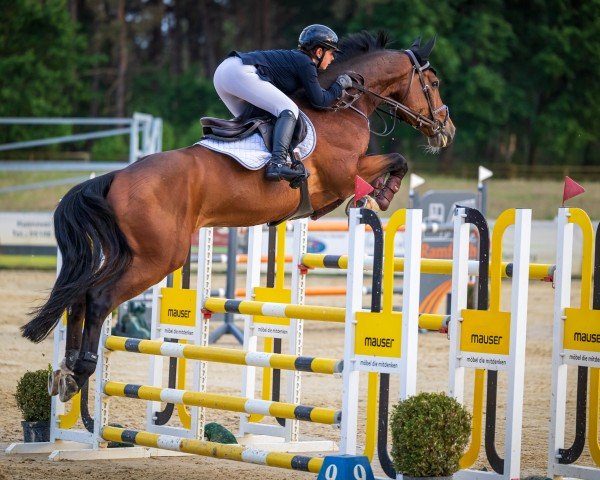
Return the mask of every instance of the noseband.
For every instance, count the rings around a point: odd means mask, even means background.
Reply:
[[[445,129],[449,116],[449,108],[444,103],[437,109],[434,108],[430,90],[431,87],[427,84],[424,73],[427,69],[432,68],[427,60],[426,64],[421,65],[415,55],[411,50],[404,50],[413,65],[411,76],[406,92],[402,98],[401,103],[390,98],[378,94],[366,88],[358,82],[353,81],[353,87],[359,91],[373,96],[379,99],[390,108],[387,110],[377,106],[376,111],[384,113],[394,118],[394,123],[389,130],[386,125],[383,133],[372,132],[382,136],[388,135],[393,131],[396,119],[399,119],[398,113],[402,113],[407,117],[414,122],[413,128],[420,129],[425,126],[431,128],[433,135],[440,133]],[[430,118],[410,108],[403,103],[409,95],[415,73],[419,75],[421,87],[428,104]],[[352,105],[347,103],[346,107],[350,108],[368,119],[364,113]],[[443,122],[437,119],[435,115],[444,110],[446,112]]]

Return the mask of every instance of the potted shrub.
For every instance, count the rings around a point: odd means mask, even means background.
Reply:
[[[459,470],[459,461],[467,445],[470,435],[471,415],[459,402],[443,393],[431,393],[423,392],[398,403],[393,407],[390,421],[392,436],[392,446],[391,455],[396,471],[406,477],[437,477],[452,478],[453,474]]]
[[[24,442],[44,442],[49,441],[50,433],[51,398],[48,393],[48,378],[49,370],[42,369],[35,371],[28,371],[18,380],[15,397],[18,408],[22,411],[23,419],[22,423],[24,434]]]

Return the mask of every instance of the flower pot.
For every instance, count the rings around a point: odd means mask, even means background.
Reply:
[[[21,423],[23,428],[24,438],[24,443],[39,442],[49,442],[50,438],[50,421],[22,421]]]

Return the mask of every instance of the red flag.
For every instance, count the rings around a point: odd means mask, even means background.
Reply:
[[[572,198],[585,192],[585,189],[580,185],[569,177],[570,176],[565,176],[564,188],[563,195],[563,207],[566,201]]]
[[[357,201],[372,192],[374,189],[372,186],[359,176],[357,175],[355,178],[355,186],[354,203],[354,207],[356,207]]]

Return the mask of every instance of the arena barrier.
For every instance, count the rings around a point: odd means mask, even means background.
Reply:
[[[201,441],[204,420],[203,412],[207,405],[221,407],[226,410],[243,412],[241,417],[249,419],[254,416],[272,415],[279,418],[286,417],[290,422],[307,421],[321,421],[334,424],[340,422],[339,413],[336,409],[316,409],[297,404],[271,402],[253,398],[255,392],[242,398],[205,394],[206,376],[202,360],[195,362],[194,381],[194,394],[183,390],[184,381],[178,383],[178,389],[163,388],[159,385],[162,369],[157,366],[163,355],[174,356],[179,360],[218,357],[222,354],[221,361],[229,361],[231,357],[237,357],[232,363],[243,364],[239,354],[206,347],[210,302],[204,294],[210,291],[210,268],[200,268],[198,282],[198,298],[194,305],[192,292],[178,287],[165,287],[164,283],[157,285],[153,311],[158,313],[153,317],[152,334],[158,338],[165,337],[195,344],[164,342],[147,342],[110,337],[110,321],[105,324],[102,342],[107,348],[101,350],[98,365],[93,432],[81,432],[84,436],[73,440],[87,443],[88,449],[76,452],[59,451],[53,454],[53,459],[70,458],[110,458],[130,456],[157,455],[157,451],[142,440],[156,437],[156,445],[173,444],[173,438],[179,438],[182,445],[192,439],[210,448],[210,444]],[[126,396],[148,400],[147,431],[133,435],[141,449],[102,449],[104,441],[117,435],[108,425],[109,396]],[[110,349],[153,354],[152,372],[155,385],[142,386],[119,383],[110,378]],[[260,366],[286,367],[295,373],[311,370],[332,373],[339,372],[340,362],[328,359],[308,359],[300,356],[255,354],[251,351],[243,354],[247,371]],[[157,411],[152,405],[161,401],[183,407],[187,404],[197,406],[188,412],[185,408],[178,410],[183,427],[156,425]],[[292,314],[320,320],[329,309],[298,305]],[[361,283],[348,283],[353,290],[348,298],[359,298],[348,304],[355,308],[360,305],[363,289]],[[274,318],[277,314],[289,322],[285,310],[290,305],[282,304],[278,307],[270,305],[269,316]],[[417,279],[420,242],[415,241],[412,249]],[[209,231],[203,231],[201,241],[206,247],[206,259],[210,258]],[[356,427],[347,427],[342,420],[343,439],[352,437],[347,433],[355,431]],[[316,444],[325,451],[333,449],[333,442],[323,441]],[[416,361],[409,361],[403,368],[416,368]],[[384,303],[392,305],[393,288]],[[354,315],[354,309],[345,314],[347,323]],[[366,210],[363,216],[370,216],[378,222],[376,215]],[[412,282],[417,292],[411,296],[418,299],[418,282]],[[242,459],[244,447],[234,447]],[[412,211],[409,218],[420,216],[420,211]],[[418,318],[415,314],[413,323],[415,336]],[[342,409],[353,402],[342,399]],[[343,395],[358,395],[346,388]],[[305,449],[317,450],[313,441]],[[403,221],[406,213],[402,211],[397,213]],[[357,220],[358,230],[362,226],[364,236],[364,225]],[[420,232],[416,229],[415,239],[420,240]],[[185,448],[170,448],[185,453]],[[60,449],[62,445],[53,444],[54,449]],[[414,372],[406,377],[415,378]],[[381,291],[380,286],[377,294],[380,299]],[[357,422],[346,415],[350,422]],[[333,317],[340,311],[334,310]],[[357,250],[365,249],[363,244]]]
[[[454,252],[460,252],[460,256],[453,261],[462,268],[452,270],[454,301],[452,305],[452,315],[455,321],[450,323],[451,354],[449,391],[462,402],[464,394],[464,368],[477,367],[475,388],[471,446],[461,460],[461,471],[456,478],[499,478],[508,479],[518,477],[520,465],[521,420],[523,397],[524,365],[526,313],[528,271],[536,278],[545,279],[554,266],[538,265],[528,268],[531,214],[529,210],[509,210],[503,213],[497,221],[492,242],[492,262],[488,265],[490,249],[487,223],[477,210],[459,208],[454,221]],[[387,448],[387,427],[389,388],[389,374],[385,371],[369,373],[369,395],[367,419],[367,432],[377,432],[377,451],[380,464],[386,474],[393,479],[396,475]],[[505,433],[505,455],[503,460],[497,453],[494,442],[496,430],[495,424],[497,387],[497,370],[507,370],[509,391],[507,401],[508,420]],[[468,469],[477,458],[480,448],[483,417],[481,405],[484,393],[484,377],[488,374],[486,420],[486,454],[493,471],[488,473]],[[461,328],[469,327],[468,332],[477,338],[490,337],[490,327],[477,321],[473,322],[464,319],[466,318],[487,319],[493,332],[498,326],[498,316],[502,318],[503,339],[500,354],[493,346],[468,342],[467,329],[462,337]],[[507,226],[516,224],[515,254],[513,264],[502,263],[502,239]],[[478,310],[465,310],[468,278],[471,274],[479,277]],[[500,312],[500,282],[503,277],[511,277],[513,294],[510,312]],[[478,227],[481,243],[479,261],[469,261],[469,222]],[[334,259],[326,262],[316,256],[304,256],[303,264],[314,262],[310,266],[346,267],[347,263]],[[402,270],[405,263],[386,251],[387,272]],[[364,453],[371,459],[375,448],[372,435],[368,435]],[[433,262],[429,273],[445,273],[445,262]],[[491,276],[492,282],[491,305],[488,305],[488,280]],[[401,384],[400,398],[404,398],[411,389],[401,390],[407,385]],[[376,398],[379,381],[379,402],[371,400]],[[384,285],[389,289],[390,284],[386,282],[384,268]],[[421,265],[429,260],[421,258]],[[433,270],[441,265],[443,270]]]
[[[284,287],[285,240],[285,226],[279,226],[276,240],[275,259],[271,282],[267,277],[267,284],[271,283],[272,288],[259,287],[260,271],[260,255],[251,253],[261,251],[262,234],[260,226],[251,228],[249,234],[249,257],[254,260],[248,263],[246,292],[253,292],[246,300],[240,301],[229,299],[207,298],[204,308],[212,313],[230,312],[245,315],[245,348],[250,351],[255,351],[259,337],[264,337],[265,351],[272,351],[276,346],[276,341],[286,338],[291,353],[297,354],[302,351],[302,321],[325,321],[344,322],[347,316],[346,308],[303,306],[305,289],[305,268],[292,269],[291,288]],[[293,420],[288,422],[279,421],[278,425],[266,424],[263,417],[259,415],[241,416],[240,423],[240,434],[267,435],[292,444],[300,444],[299,424]],[[265,401],[278,399],[280,392],[278,370],[263,369],[262,399]],[[300,259],[306,252],[307,222],[295,222],[293,252],[295,265],[299,265]],[[299,400],[300,384],[299,372],[292,373],[287,377],[286,399],[295,403]],[[256,388],[256,371],[252,369],[245,369],[244,396],[253,395]],[[381,290],[373,286],[374,296],[381,296]],[[361,298],[363,285],[353,296]],[[383,233],[381,227],[375,226],[381,236]],[[425,317],[422,322],[437,320]],[[438,326],[442,320],[437,319]]]
[[[409,208],[419,208],[425,211],[421,227],[423,247],[422,257],[446,259],[450,262],[452,255],[451,243],[452,219],[453,212],[457,205],[472,207],[476,208],[485,214],[487,207],[487,198],[488,180],[493,176],[493,172],[479,165],[477,191],[439,190],[430,190],[421,195],[416,191],[426,180],[414,174],[409,175]],[[438,274],[433,275],[421,274],[420,311],[424,313],[436,313],[445,302],[447,313],[450,307],[449,295],[451,288],[450,269],[446,269],[446,275]],[[324,218],[316,222],[308,221],[309,240],[322,248],[337,250],[338,244],[343,243],[342,253],[347,243],[348,222],[344,220],[328,220]],[[236,266],[248,262],[248,255],[236,255],[237,247],[236,229],[229,228],[228,254],[213,255],[213,261],[221,263],[229,262],[227,272],[226,294],[211,294],[212,296],[233,297],[243,296],[242,289],[238,289],[239,295],[235,293],[235,280]],[[243,344],[243,334],[234,322],[232,314],[225,314],[222,325],[218,329],[211,332],[210,343],[216,343],[224,334],[230,334]],[[317,287],[306,287],[305,296],[320,295],[343,295],[343,289],[325,289]],[[275,227],[268,229],[269,243],[269,255],[262,255],[261,262],[267,263],[271,257],[271,238],[275,236]],[[473,256],[476,255],[478,238],[472,237]],[[292,254],[285,255],[285,263],[292,263]],[[330,269],[328,273],[339,273],[343,276],[344,272]],[[290,221],[287,231],[292,230]],[[274,348],[279,348],[277,339]],[[367,224],[367,231],[373,231]],[[385,231],[385,219],[382,227]]]
[[[508,451],[503,459],[496,455],[500,459],[493,464],[494,456],[490,452],[490,464],[501,472],[489,474],[502,478],[507,478],[519,469],[520,451],[520,412],[522,408],[522,387],[523,377],[513,370],[509,369],[509,382],[513,391],[512,396],[509,400],[511,412],[515,419],[514,423],[507,427],[507,438],[511,437],[507,447]],[[533,277],[546,280],[551,276],[554,267],[550,265],[534,265],[529,268],[527,262],[529,256],[520,254],[516,261],[520,262],[520,270],[517,270],[515,262],[509,264],[501,262],[501,246],[502,234],[506,227],[502,227],[503,220],[501,220],[497,236],[499,240],[494,240],[497,254],[493,258],[493,286],[498,285],[502,277],[513,277],[513,273],[516,277],[512,281],[519,284],[519,290],[523,292],[522,284],[523,280],[521,271],[525,272],[525,279],[527,279],[527,273],[531,271]],[[238,301],[218,299],[208,299],[204,306],[214,312],[227,312],[251,315],[274,315],[274,311],[279,310],[279,313],[286,313],[290,316],[301,317],[297,320],[313,318],[307,309],[301,314],[295,306],[276,304],[272,302],[246,301]],[[387,430],[383,432],[375,426],[377,422],[376,418],[378,409],[380,418],[379,422],[381,425],[382,403],[381,397],[378,408],[376,398],[377,388],[376,380],[369,376],[369,404],[367,418],[367,441],[364,452],[369,458],[373,458],[373,454],[376,442],[375,438],[376,434],[379,438],[378,445],[378,455],[384,469],[389,476],[395,476],[395,472],[390,469],[391,463],[387,454]],[[494,404],[488,403],[488,409],[489,413],[486,417],[486,429],[489,433],[486,437],[486,448],[495,454],[495,446],[493,440],[495,433],[495,418],[496,372],[494,366],[490,368],[487,364],[485,369],[479,369],[481,379],[486,370],[490,370],[489,375],[493,380],[493,382],[488,381],[488,396],[494,398]],[[524,337],[518,342],[514,339],[509,339],[507,343],[508,347],[506,355],[498,357],[505,366],[508,361],[513,365],[517,365],[512,359],[524,354]],[[515,310],[514,315],[507,313],[503,316],[508,319],[509,331],[521,332],[519,334],[524,335],[523,324],[523,312]],[[475,266],[482,268],[482,262],[469,262],[468,257],[462,260],[467,267],[462,270],[467,273],[481,273],[473,267]],[[388,272],[398,269],[398,260],[393,258],[393,247],[389,256],[386,250],[386,261],[388,265]],[[336,315],[335,310],[328,309],[325,313],[328,321],[340,321],[342,316],[340,310]],[[481,432],[482,419],[476,417],[473,428],[475,439],[481,439]],[[264,329],[263,336],[274,332],[268,328],[277,329],[281,328],[281,324],[276,323],[266,328],[261,321],[257,328]],[[474,394],[476,398],[483,399],[484,385],[482,381],[477,383]],[[264,398],[269,398],[268,395],[272,380],[268,380],[267,385],[263,385],[263,392]],[[528,234],[519,234],[520,245],[528,244]],[[491,315],[498,314],[497,307],[500,301],[493,296],[492,307],[496,307],[496,311],[492,311]],[[252,431],[266,432],[266,431],[255,425],[246,427]],[[347,440],[347,436],[343,435],[342,444],[342,451],[350,452],[344,444]],[[526,224],[530,221],[530,212],[528,218],[519,219],[519,225]],[[466,477],[477,475],[474,471],[466,471],[461,474]],[[465,456],[462,462],[465,467],[469,466],[469,457]],[[515,211],[511,210],[506,215],[510,218],[515,216]],[[446,265],[442,261],[442,272],[449,272]],[[510,330],[511,320],[514,316],[514,322],[519,322]],[[487,260],[489,252],[489,241],[488,247],[483,255]],[[346,267],[347,264],[336,263],[336,267]],[[378,372],[382,379],[388,372]],[[310,262],[304,262],[306,255],[299,255],[303,259],[303,265]],[[520,293],[521,304],[527,289],[524,293]],[[283,327],[278,333],[283,334],[287,333]],[[368,258],[365,263],[377,263]],[[485,271],[486,282],[485,285],[487,289],[487,267]],[[436,329],[440,328],[438,319],[436,319]],[[474,447],[470,449],[471,456],[475,452]],[[479,441],[477,441],[476,451],[479,452]],[[513,303],[513,310],[520,303]],[[469,351],[468,346],[463,348],[465,352]],[[314,264],[310,266],[321,266],[324,264]],[[482,305],[486,302],[482,295]],[[487,305],[479,308],[487,310]],[[464,367],[456,367],[460,370],[464,371]],[[419,317],[419,324],[424,316]],[[387,405],[384,410],[387,416]],[[477,426],[479,426],[479,434],[477,434]],[[408,392],[411,387],[405,387]],[[329,266],[334,267],[333,261]],[[485,351],[482,358],[486,358]],[[387,396],[383,399],[387,402]],[[468,231],[466,237],[468,242]],[[466,293],[466,282],[464,290]],[[283,257],[279,256],[279,261]],[[504,470],[508,473],[503,474]]]
[[[560,208],[558,217],[557,255],[556,259],[554,320],[553,337],[551,417],[549,440],[548,476],[574,477],[589,480],[600,478],[600,455],[599,432],[600,409],[599,405],[600,385],[600,225],[596,233],[594,258],[594,234],[592,224],[587,214],[579,208]],[[574,441],[568,448],[565,444],[565,433],[568,366],[577,366],[577,392]],[[572,306],[571,301],[573,235],[575,226],[579,227],[583,238],[581,287],[579,306]],[[593,466],[575,464],[580,458],[586,444],[586,415],[587,419],[587,445]],[[589,392],[588,387],[588,370],[589,374]]]
[[[101,349],[97,375],[102,387],[96,390],[94,427],[87,443],[93,449],[82,456],[58,454],[53,458],[109,458],[158,454],[154,446],[168,446],[175,453],[187,452],[185,445],[193,445],[194,453],[212,451],[210,442],[203,442],[204,405],[186,411],[185,376],[174,389],[161,387],[162,369],[153,364],[154,382],[147,388],[114,383],[110,378],[110,349],[150,354],[159,361],[164,356],[195,360],[193,392],[206,393],[206,370],[202,367],[210,356],[235,364],[246,365],[241,397],[229,400],[238,410],[229,405],[224,410],[241,411],[240,434],[270,435],[286,441],[276,443],[280,448],[308,448],[321,452],[310,441],[306,447],[301,446],[298,429],[299,420],[310,421],[310,414],[296,414],[290,405],[299,406],[299,373],[307,369],[296,368],[296,362],[304,366],[309,361],[301,359],[301,350],[283,356],[255,351],[257,337],[289,336],[291,349],[301,349],[302,318],[320,320],[323,315],[336,319],[340,313],[330,308],[304,306],[300,285],[304,280],[301,270],[292,278],[292,289],[284,289],[278,277],[274,288],[255,287],[260,277],[260,255],[254,255],[258,268],[249,268],[246,292],[253,292],[255,299],[243,301],[210,298],[211,230],[201,231],[200,244],[205,253],[203,262],[199,261],[197,298],[194,291],[157,285],[152,332],[155,338],[171,338],[194,344],[159,342],[147,344],[111,337],[108,321],[103,332],[103,343],[108,349]],[[388,230],[385,239],[385,256],[378,262],[383,263],[383,307],[376,305],[367,313],[361,306],[364,266],[364,217],[375,216],[369,211],[352,209],[347,296],[345,312],[345,338],[341,427],[341,453],[357,454],[358,372],[365,371],[375,374],[399,374],[402,399],[415,393],[420,260],[421,213],[417,210],[399,211],[390,219],[396,227]],[[520,292],[521,303],[513,301],[510,312],[500,312],[493,293],[490,311],[471,313],[462,309],[461,300],[454,300],[452,316],[457,320],[500,315],[504,334],[510,333],[510,342],[503,342],[503,352],[487,351],[487,345],[473,353],[462,343],[455,350],[455,366],[450,369],[451,384],[469,364],[463,355],[478,355],[481,359],[497,358],[485,368],[493,372],[496,365],[510,365],[509,372],[513,422],[506,422],[512,446],[505,453],[503,479],[513,475],[520,456],[520,405],[522,401],[522,375],[516,367],[524,365],[515,361],[519,348],[524,348],[524,335],[517,341],[513,339],[522,328],[527,287],[527,255],[522,254],[528,246],[528,214],[514,211],[506,216],[514,222],[516,214],[519,243],[513,262],[513,292]],[[243,363],[239,354],[225,354],[207,346],[209,316],[217,310],[242,312],[245,307],[251,307],[245,323],[245,350]],[[147,433],[108,428],[108,399],[111,393],[127,395],[126,390],[134,397],[148,399]],[[287,404],[278,411],[270,399],[255,399],[255,368],[284,368],[289,367]],[[400,226],[406,222],[406,259],[404,263],[404,300],[401,313],[393,310],[393,281],[394,275],[393,238]],[[455,251],[454,281],[465,280],[461,287],[456,286],[456,299],[465,299],[468,273],[468,226],[455,227],[455,242],[464,242]],[[155,424],[158,400],[178,405],[183,427],[169,427]],[[366,453],[372,457],[376,433],[374,412],[378,401],[370,395],[377,390],[369,388]],[[134,438],[141,449],[103,449],[104,441],[118,438]],[[492,260],[492,292],[499,288],[501,272],[500,252]],[[243,460],[247,446],[220,449],[224,457],[233,456]],[[287,412],[283,425],[260,425],[261,416],[271,415],[280,418]],[[374,274],[374,300],[381,301],[381,275],[378,288]],[[489,329],[477,330],[482,325],[473,325],[472,335],[490,335]],[[368,341],[384,334],[395,341],[382,343]],[[461,209],[454,222],[462,222],[470,209]],[[455,380],[450,392],[460,397],[460,382]],[[250,252],[261,252],[256,237],[250,243]],[[307,223],[298,222],[298,244],[302,245],[301,232]],[[305,252],[299,249],[294,254],[297,265]],[[273,463],[292,464],[291,455]],[[466,470],[461,475],[474,477],[482,473]],[[322,359],[315,364],[335,364],[336,360]],[[479,276],[487,267],[487,262],[480,262]],[[244,406],[248,403],[256,407],[253,414]],[[388,447],[379,440],[379,452]],[[482,422],[474,418],[474,427]],[[334,415],[331,408],[325,415]],[[511,322],[522,322],[513,327]],[[230,362],[228,355],[237,359]]]

